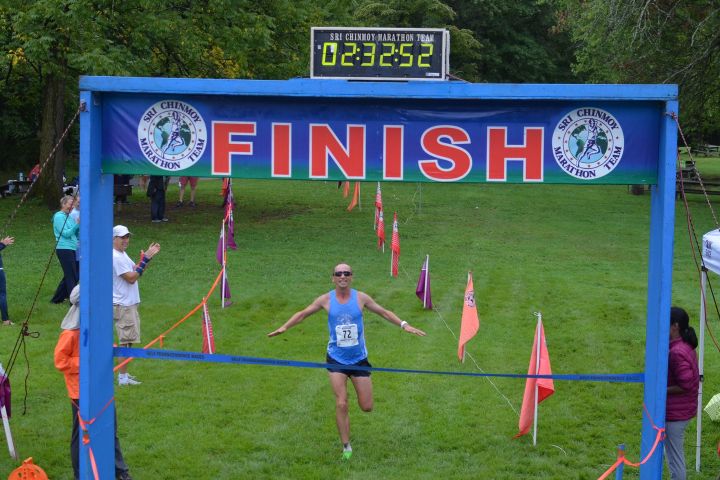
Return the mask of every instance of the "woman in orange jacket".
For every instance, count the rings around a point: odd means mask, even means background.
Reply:
[[[75,480],[79,480],[79,367],[80,363],[79,344],[79,307],[80,285],[78,284],[72,291],[70,295],[71,306],[61,324],[62,331],[54,352],[54,360],[56,368],[64,374],[66,386],[71,403],[73,423],[70,450]],[[118,437],[116,433],[115,438],[115,471],[117,480],[132,480],[122,454]],[[115,432],[117,431],[117,415],[115,421]]]

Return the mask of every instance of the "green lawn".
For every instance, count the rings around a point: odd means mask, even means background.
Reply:
[[[650,195],[630,195],[626,186],[442,185],[382,184],[388,241],[393,210],[398,212],[402,249],[399,278],[389,278],[389,252],[377,252],[372,225],[375,184],[363,184],[362,210],[349,211],[334,182],[236,181],[236,238],[239,249],[228,254],[228,272],[235,305],[220,310],[218,294],[213,297],[211,309],[218,353],[322,362],[328,329],[320,313],[280,337],[269,339],[265,335],[330,287],[330,272],[336,262],[348,262],[355,270],[354,285],[429,334],[424,338],[410,336],[368,312],[366,335],[372,364],[381,367],[473,372],[526,373],[538,310],[542,313],[554,373],[622,373],[643,371]],[[120,435],[128,464],[136,479],[258,479],[377,478],[596,479],[614,460],[617,445],[625,442],[630,460],[638,458],[643,399],[641,385],[556,381],[556,393],[540,406],[538,444],[533,448],[530,436],[515,441],[518,411],[524,388],[524,380],[374,373],[375,410],[365,415],[353,402],[350,412],[354,454],[350,463],[342,463],[334,418],[334,402],[325,371],[314,369],[206,364],[137,360],[129,368],[144,384],[116,390]],[[27,363],[21,356],[13,372],[13,429],[21,458],[32,456],[53,480],[72,478],[68,452],[70,409],[61,375],[53,368],[52,353],[66,307],[48,303],[60,276],[47,209],[33,202],[21,209],[8,233],[18,243],[2,252],[8,279],[11,316],[17,324],[27,315],[49,257],[52,263],[30,320],[30,329],[41,336],[27,339]],[[197,208],[174,209],[178,186],[169,188],[168,224],[151,224],[147,199],[140,191],[114,220],[132,229],[131,256],[155,240],[163,249],[141,281],[143,341],[148,343],[201,301],[219,270],[214,256],[222,216],[218,181],[201,181]],[[677,202],[673,303],[687,308],[697,326],[699,284],[689,245],[682,202]],[[457,339],[467,271],[472,270],[482,327],[467,347],[476,362],[457,363]],[[198,351],[202,345],[200,315],[196,315],[164,339],[166,349]],[[714,451],[720,428],[704,417],[703,474],[690,474],[691,479],[707,478],[720,470],[720,461]],[[424,311],[413,293],[424,255],[430,254],[434,312]],[[705,398],[720,391],[720,381],[710,373],[720,368],[719,352],[707,341]],[[715,226],[701,195],[690,195],[689,202],[699,235]],[[0,360],[5,364],[19,328],[0,329]],[[687,431],[688,463],[694,467],[694,421]],[[19,197],[0,200],[0,219],[7,218]],[[720,160],[701,159],[698,166],[720,176]],[[0,455],[0,479],[17,465],[6,455]],[[22,416],[24,376],[28,373],[27,413]],[[626,468],[626,478],[638,478],[636,469]],[[716,317],[710,325],[720,332]]]

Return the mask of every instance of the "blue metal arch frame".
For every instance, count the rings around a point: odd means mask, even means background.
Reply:
[[[666,113],[661,121],[657,184],[651,186],[651,208],[645,362],[644,402],[652,419],[659,426],[664,426],[669,329],[668,320],[671,298],[674,219],[675,161],[677,138],[676,125],[670,113],[678,114],[677,85],[582,85],[472,84],[456,82],[357,82],[341,80],[316,80],[300,79],[280,81],[100,77],[82,77],[80,81],[80,98],[85,107],[81,114],[80,151],[80,183],[84,203],[94,207],[84,211],[80,237],[84,260],[81,264],[81,277],[94,280],[83,284],[83,301],[81,307],[80,413],[85,420],[97,416],[92,428],[92,446],[101,478],[114,478],[113,404],[101,416],[99,414],[113,396],[113,383],[111,251],[113,216],[112,205],[113,175],[104,174],[101,168],[103,93],[159,93],[171,95],[196,94],[241,97],[382,98],[429,99],[515,100],[520,101],[553,100],[600,100],[663,103]],[[641,467],[640,479],[662,479],[662,455],[660,451]],[[649,453],[656,435],[650,419],[643,417],[641,453],[643,457]],[[92,478],[86,445],[81,445],[81,479]]]

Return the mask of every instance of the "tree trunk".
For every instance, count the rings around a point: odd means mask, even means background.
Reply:
[[[38,163],[43,164],[55,147],[55,152],[43,170],[38,181],[36,195],[41,196],[45,204],[51,209],[57,209],[62,192],[65,163],[64,148],[63,143],[58,143],[65,127],[64,122],[65,79],[63,73],[52,73],[46,74],[43,84],[42,114],[39,138],[40,144]]]

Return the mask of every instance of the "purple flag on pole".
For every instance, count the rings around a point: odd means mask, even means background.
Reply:
[[[231,296],[231,294],[228,280],[225,278],[223,282],[222,281],[223,285],[220,290],[221,294],[221,299],[223,302],[224,306],[228,306],[233,302],[230,302]]]
[[[219,264],[223,266],[223,261],[225,246],[223,230],[222,228],[221,230],[216,251],[216,258]]]
[[[11,390],[9,378],[5,374],[0,374],[0,406],[5,406],[8,418],[12,417],[11,416]],[[1,364],[0,368],[2,368]]]
[[[231,213],[228,220],[228,227],[226,245],[229,249],[230,248],[236,251],[237,247],[234,237],[234,221],[232,213]]]
[[[432,309],[432,304],[430,286],[429,263],[429,256],[427,256],[421,270],[416,289],[416,294],[422,303],[424,309]]]

